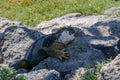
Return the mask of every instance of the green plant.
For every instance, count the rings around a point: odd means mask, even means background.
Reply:
[[[111,59],[110,59],[108,60],[107,60],[101,63],[99,61],[97,64],[94,68],[90,68],[90,66],[87,66],[86,70],[87,68],[87,72],[83,75],[81,76],[83,80],[99,80],[100,75],[100,71],[103,66],[107,63],[111,61]]]
[[[117,13],[116,14],[119,18],[120,16],[120,11]]]
[[[0,17],[4,17],[14,20],[20,21],[27,25],[34,26],[37,24],[38,24],[42,21],[46,21],[54,18],[57,17],[64,15],[68,13],[80,12],[81,14],[86,15],[99,14],[103,13],[104,10],[111,7],[115,6],[117,6],[115,7],[120,6],[120,1],[106,0],[0,0]]]
[[[15,70],[12,68],[4,67],[0,67],[0,80],[26,80],[24,76],[20,75],[22,76],[16,76],[15,74]]]

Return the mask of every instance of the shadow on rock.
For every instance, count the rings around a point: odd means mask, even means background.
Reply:
[[[120,52],[119,46],[117,45],[119,41],[118,41],[120,37],[120,29],[119,24],[120,26],[120,20],[112,20],[108,21],[98,22],[88,28],[85,29],[92,35],[90,36],[94,36],[95,37],[90,40],[90,45],[91,43],[93,47],[102,51],[104,54],[106,58],[112,58],[114,59]]]
[[[120,20],[112,20],[110,21],[98,22],[86,29],[89,31],[89,32],[95,36],[99,36],[97,37],[102,36],[104,36],[102,37],[107,36],[113,36],[120,37],[120,29],[119,24],[120,26]],[[104,28],[104,29],[103,30],[103,28]]]

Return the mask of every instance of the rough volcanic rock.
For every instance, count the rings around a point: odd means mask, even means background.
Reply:
[[[120,53],[116,58],[109,63],[102,67],[101,72],[101,80],[120,80]]]
[[[6,29],[7,28],[10,26],[15,25],[13,26],[17,25],[15,26],[20,26],[25,25],[21,23],[16,21],[12,21],[6,18],[0,18],[0,64],[3,63],[3,60],[2,47],[5,40],[4,39],[4,32]]]
[[[55,28],[58,28],[68,26],[76,26],[80,28],[84,27],[88,27],[93,25],[99,21],[99,19],[102,19],[106,17],[102,15],[98,15],[94,16],[96,15],[90,16],[84,16],[79,13],[70,13],[72,14],[68,14],[64,16],[58,18],[52,19],[54,20],[46,21],[42,22],[36,26],[36,29],[39,30],[45,34],[49,34],[53,32],[51,31],[54,31]]]
[[[82,67],[83,68],[76,69],[78,70],[71,71],[71,73],[67,74],[65,77],[66,80],[84,80],[82,78],[83,74],[84,76],[87,70],[86,69]]]
[[[32,71],[26,74],[24,74],[27,78],[27,80],[61,80],[60,75],[60,73],[54,70],[49,70],[49,71],[46,69],[40,69],[42,70]]]
[[[20,22],[16,21],[12,21],[6,18],[0,18],[0,33],[2,33],[6,30],[5,29],[12,25],[17,26],[26,26]]]
[[[120,18],[118,17],[108,17],[104,15],[96,15],[88,16],[84,16],[79,13],[71,13],[73,14],[68,14],[59,18],[54,19],[49,21],[43,22],[37,25],[36,28],[38,30],[39,30],[45,34],[49,34],[57,28],[63,27],[66,26],[74,26],[78,28],[83,29],[85,34],[87,35],[99,37],[107,37],[113,35],[111,36],[115,36],[120,37],[120,26],[119,28],[120,22]]]
[[[1,48],[4,42],[3,39],[3,34],[0,33],[0,54],[3,54],[2,53]],[[3,59],[2,55],[0,55],[0,63],[4,62],[3,61]]]
[[[38,29],[45,34],[49,34],[50,33],[57,28],[67,26],[65,25],[70,25],[74,26],[83,30],[86,36],[77,38],[71,45],[66,48],[68,49],[70,56],[70,60],[67,61],[61,62],[61,66],[65,65],[61,69],[60,64],[56,66],[57,63],[60,63],[56,61],[58,60],[54,60],[50,59],[44,61],[39,64],[39,68],[43,68],[46,66],[42,66],[45,65],[49,66],[47,68],[53,69],[52,68],[59,70],[57,71],[65,71],[65,70],[69,71],[69,68],[73,69],[73,65],[77,66],[81,67],[80,66],[86,63],[88,64],[93,63],[96,58],[96,60],[97,62],[97,59],[102,59],[102,57],[97,57],[102,55],[102,53],[97,50],[91,48],[91,46],[89,47],[84,45],[90,44],[95,45],[103,45],[104,47],[112,47],[116,46],[117,42],[120,37],[120,26],[119,28],[120,22],[120,18],[114,17],[109,17],[101,15],[85,16],[81,16],[81,14],[77,13],[72,13],[74,14],[69,14],[62,17],[51,20],[52,21],[42,22],[41,24],[37,25],[37,29]],[[96,53],[97,55],[95,59],[94,56],[93,58],[93,62],[91,62],[90,55],[95,56]],[[67,64],[68,64],[72,66],[68,68]],[[107,55],[112,54],[110,55],[114,54],[114,50],[113,53],[110,53]],[[52,61],[53,65],[51,67],[50,65]],[[79,51],[79,49],[83,49],[83,51]],[[72,65],[72,61],[75,63],[73,64]],[[84,52],[84,48],[85,50],[87,52]],[[76,65],[75,64],[76,62],[78,64]],[[108,56],[106,57],[110,57],[112,56]],[[35,67],[33,70],[36,69]],[[87,55],[89,56],[84,56]],[[78,61],[77,59],[78,56]],[[109,48],[105,48],[107,49]],[[86,44],[83,44],[84,43]],[[70,61],[70,64],[69,62]]]
[[[114,15],[118,13],[119,11],[120,13],[120,7],[114,7],[110,8],[104,11],[104,14],[107,15]]]
[[[41,61],[39,65],[33,68],[32,71],[41,69],[45,68],[46,69],[50,69],[48,70],[54,69],[60,72],[63,76],[67,74],[73,70],[74,70],[80,67],[84,67],[88,65],[94,66],[97,62],[101,62],[101,61],[105,60],[105,58],[102,52],[94,48],[88,43],[87,39],[90,39],[89,36],[84,35],[77,38],[73,43],[66,47],[70,55],[70,56],[69,60],[61,61],[58,59],[50,57],[48,59]],[[41,36],[43,36],[42,34],[35,30],[30,29],[23,26],[18,26],[14,25],[12,26],[8,26],[3,33],[4,39],[4,43],[2,47],[2,51],[1,55],[3,55],[4,63],[10,63],[23,58],[29,46],[36,40]],[[37,77],[36,78],[32,76],[28,73],[28,77],[29,76],[36,79]],[[34,72],[33,75],[36,75]],[[44,71],[43,75],[45,73]]]
[[[73,14],[68,14],[62,17],[58,18],[48,21],[40,23],[36,28],[40,31],[44,33],[45,34],[49,34],[53,32],[57,28],[71,25],[72,26],[79,28],[85,33],[85,36],[81,37],[78,37],[73,43],[66,47],[70,55],[70,59],[68,60],[63,61],[65,62],[60,62],[60,61],[56,59],[56,60],[52,58],[49,58],[41,62],[35,67],[31,70],[36,70],[44,68],[53,69],[57,69],[55,70],[67,73],[65,72],[70,72],[71,69],[73,71],[79,67],[83,67],[90,64],[90,65],[94,64],[94,61],[98,61],[103,60],[105,59],[101,56],[104,56],[107,58],[111,58],[111,57],[115,58],[119,52],[120,51],[115,48],[120,37],[120,19],[119,17],[115,17],[109,16],[109,17],[105,15],[100,15],[84,16],[80,15],[82,14],[76,13],[71,13]],[[98,47],[96,47],[92,46],[94,45]],[[104,52],[104,55],[103,54]],[[94,57],[95,56],[97,57]]]
[[[68,14],[62,17],[54,19],[49,21],[43,22],[39,24],[36,26],[37,30],[38,30],[44,33],[45,34],[49,34],[53,32],[54,32],[55,29],[60,27],[69,26],[74,26],[83,30],[85,34],[89,36],[90,38],[88,39],[90,44],[98,45],[111,46],[115,46],[120,37],[120,26],[119,28],[120,22],[120,18],[118,17],[108,17],[104,15],[100,15],[84,16],[80,15],[82,14],[76,13],[71,13],[73,14]]]
[[[43,35],[43,34],[35,30],[30,29],[24,26],[21,26],[17,25],[19,26],[13,25],[14,26],[10,25],[12,26],[8,26],[5,30],[3,34],[4,40],[4,42],[1,49],[1,53],[0,55],[3,57],[4,61],[3,63],[10,63],[23,58],[25,53],[26,53],[27,50],[30,45],[41,36]]]
[[[106,15],[96,15],[88,16],[84,16],[79,13],[71,13],[73,14],[68,14],[59,18],[54,19],[49,21],[43,22],[39,24],[36,26],[37,30],[38,30],[44,33],[45,34],[49,34],[55,31],[56,28],[67,26],[71,26],[70,25],[81,29],[86,34],[84,35],[88,35],[88,37],[86,37],[87,42],[90,44],[97,46],[97,47],[94,47],[100,50],[106,55],[106,58],[111,58],[109,57],[114,56],[113,58],[117,55],[118,51],[116,51],[115,46],[116,46],[118,41],[120,37],[120,26],[119,28],[120,22],[120,18],[118,17],[109,16],[109,17]],[[114,49],[114,51],[112,52],[107,50],[107,51],[102,50],[102,48],[104,48],[111,50]],[[104,46],[101,48],[97,48],[98,47],[100,46]]]

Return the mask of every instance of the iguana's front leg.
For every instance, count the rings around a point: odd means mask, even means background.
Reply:
[[[60,41],[56,40],[55,41],[53,44],[49,49],[52,50],[56,50],[54,49],[58,50],[62,50],[65,46],[65,44]]]
[[[69,56],[65,49],[64,50],[65,44],[57,40],[53,43],[53,44],[47,51],[47,55],[53,57],[59,58],[60,60],[67,59],[68,59]]]
[[[68,59],[69,57],[68,53],[65,51],[65,49],[61,50],[49,50],[47,54],[49,55],[47,56],[55,57],[61,60]]]

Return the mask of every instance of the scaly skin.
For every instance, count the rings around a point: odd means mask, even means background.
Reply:
[[[61,42],[56,39],[56,37],[56,35],[54,40],[53,40],[47,38],[53,37],[55,35],[52,35],[50,36],[47,36],[42,38],[34,42],[30,48],[28,50],[26,54],[24,59],[19,61],[15,64],[11,65],[11,67],[15,67],[17,69],[22,68],[26,68],[24,69],[30,70],[35,66],[38,64],[39,64],[39,62],[45,59],[50,56],[51,57],[55,57],[61,60],[68,59],[68,57],[69,57],[67,52],[64,50],[63,50],[65,46],[65,44]],[[46,38],[47,40],[48,39],[48,41],[49,42],[44,42]],[[46,44],[49,43],[48,45]]]
[[[76,35],[77,34],[79,33],[73,34],[76,33],[75,32],[73,28],[72,30],[71,26],[70,28],[60,28],[58,31],[58,32],[48,35],[45,36],[35,41],[29,48],[24,58],[24,59],[19,61],[14,64],[11,65],[11,67],[15,67],[17,69],[22,68],[26,68],[24,69],[30,70],[35,66],[38,64],[39,64],[39,62],[45,59],[50,56],[55,57],[61,60],[68,59],[69,57],[69,56],[66,50],[65,51],[65,46],[69,45],[74,39],[73,37],[73,40],[69,40],[64,43],[59,40],[60,37],[62,32],[63,31],[65,30],[66,32],[66,30],[72,34]]]
[[[68,54],[64,48],[65,44],[63,44],[63,43],[59,41],[55,41],[54,43],[49,49],[47,53],[48,57],[49,56],[55,57],[61,60],[66,59],[68,59],[69,55]]]

